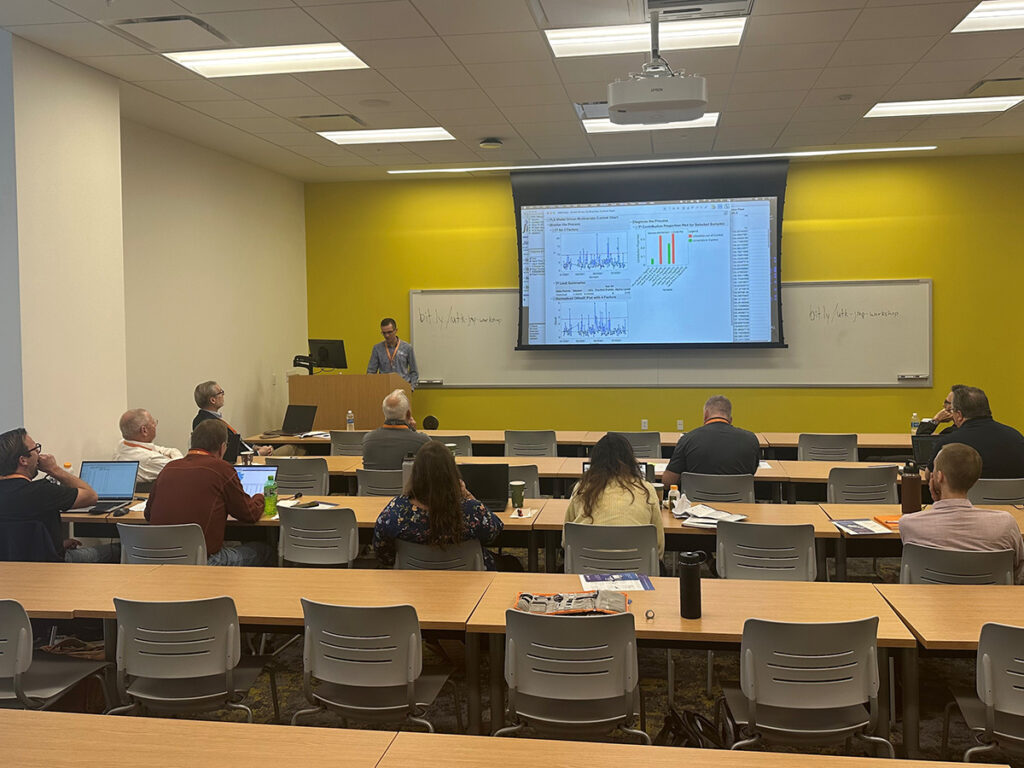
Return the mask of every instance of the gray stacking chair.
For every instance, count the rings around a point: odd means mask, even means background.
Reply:
[[[944,718],[940,759],[945,759],[950,715],[953,708],[958,707],[972,733],[980,743],[965,751],[964,762],[970,762],[974,756],[1001,748],[1012,754],[1024,755],[1024,686],[1021,682],[1024,677],[1024,659],[1021,650],[1024,646],[1024,628],[987,622],[981,629],[977,653],[976,670],[976,691],[961,688],[953,690],[955,701],[946,706]]]
[[[33,651],[33,631],[28,615],[21,604],[13,600],[0,600],[0,709],[10,708],[39,710],[48,709],[83,680],[91,676],[103,684],[103,670],[110,665],[106,662],[81,659]]]
[[[733,723],[739,728],[742,739],[731,744],[731,750],[762,743],[800,746],[843,744],[850,737],[885,746],[891,759],[896,756],[889,740],[873,735],[878,721],[877,616],[857,621],[830,623],[791,623],[748,618],[744,624],[740,654],[740,684],[723,686],[725,705]]]
[[[897,478],[897,466],[873,466],[871,467],[833,467],[829,473],[827,485],[827,503],[852,503],[893,504],[898,503]]]
[[[975,505],[984,507],[986,505],[1011,505],[1024,504],[1024,478],[982,478],[977,481],[967,494],[968,499]]]
[[[557,456],[557,447],[556,434],[554,430],[527,431],[521,430],[505,430],[505,456]]]
[[[229,597],[170,602],[151,602],[133,601],[114,597],[117,623],[117,646],[116,650],[117,688],[122,704],[108,714],[123,714],[141,709],[162,714],[211,711],[227,708],[245,712],[247,721],[252,722],[252,710],[241,702],[270,660],[259,657],[243,658],[241,654],[239,621],[233,600]],[[279,720],[279,708],[274,670],[268,667],[275,718]]]
[[[378,470],[356,469],[357,476],[358,496],[381,496],[392,497],[401,494],[403,489],[403,470]]]
[[[564,526],[564,572],[577,574],[619,572],[634,572],[657,576],[659,572],[656,529],[654,525],[624,526],[594,525],[567,522]]]
[[[626,438],[630,443],[636,458],[662,459],[662,454],[661,437],[660,432],[610,432],[607,434],[618,434]]]
[[[643,728],[633,728],[640,706],[640,695],[634,619],[631,613],[597,616],[544,616],[508,609],[506,613],[506,644],[505,677],[508,687],[508,709],[514,725],[496,730],[495,736],[514,734],[529,724],[543,734],[553,734],[568,738],[609,733],[617,727],[649,744],[651,740]]]
[[[462,730],[461,704],[456,686],[450,682],[450,669],[424,672],[420,627],[415,607],[408,605],[361,607],[324,604],[302,598],[305,626],[303,662],[303,690],[307,699],[314,707],[297,711],[290,722],[295,725],[301,717],[327,710],[349,717],[374,722],[391,722],[409,720],[434,731],[432,724],[423,717],[425,708],[433,702],[444,685],[449,683],[453,692],[458,730]]]
[[[797,459],[803,461],[857,461],[858,457],[857,434],[831,434],[801,433],[798,438],[798,448]]]
[[[534,499],[541,498],[539,478],[539,471],[537,465],[509,465],[509,482],[517,481],[521,481],[525,482],[525,499]]]
[[[814,581],[816,576],[814,525],[781,525],[720,521],[717,526],[717,568],[720,578],[757,580]]]
[[[455,444],[454,456],[472,456],[473,454],[471,437],[468,435],[440,436],[430,435],[431,440],[444,444]]]
[[[117,529],[121,544],[121,562],[135,564],[155,564],[206,565],[207,561],[206,543],[202,528],[196,523],[172,525],[149,525],[117,523]]]
[[[982,551],[965,551],[935,548],[908,543],[903,546],[900,574],[900,583],[907,584],[999,584],[1012,585],[1014,581],[1014,552],[1010,550]]]
[[[358,527],[354,512],[351,508],[306,509],[280,506],[278,510],[280,521],[279,555],[284,562],[305,565],[350,565],[359,554]]]
[[[691,502],[708,504],[737,502],[744,503],[754,503],[754,475],[713,475],[685,472],[680,475],[681,490]]]
[[[277,468],[276,480],[278,487],[279,496],[291,495],[301,493],[305,495],[322,496],[329,495],[329,474],[326,459],[319,457],[309,457],[307,458],[267,458],[266,464]]]
[[[481,571],[485,569],[481,544],[479,540],[473,539],[443,548],[436,546],[400,540],[395,540],[396,554],[394,569],[399,570],[456,570]]]
[[[358,431],[330,430],[330,455],[362,456],[362,440],[367,431]]]

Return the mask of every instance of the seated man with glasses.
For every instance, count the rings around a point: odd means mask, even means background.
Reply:
[[[954,394],[958,391],[964,389],[967,385],[955,384],[945,398],[942,409],[932,418],[924,418],[917,428],[916,435],[921,436],[933,435],[941,424],[949,424],[939,434],[946,434],[957,431],[957,426],[954,422],[952,410]]]
[[[193,430],[204,421],[212,419],[220,420],[228,430],[228,439],[226,452],[223,457],[225,461],[234,464],[240,452],[251,452],[265,456],[275,452],[271,446],[250,446],[242,440],[239,432],[224,419],[221,413],[224,404],[225,390],[215,381],[205,381],[196,386],[194,393],[194,399],[199,408],[198,412],[192,423]]]
[[[9,535],[9,528],[3,523],[37,520],[43,524],[58,557],[68,562],[117,562],[121,559],[119,545],[113,544],[85,547],[77,540],[63,538],[60,513],[65,510],[91,506],[97,502],[97,492],[79,478],[64,470],[52,455],[41,453],[42,445],[31,438],[23,427],[0,434],[0,531],[0,535]],[[6,540],[0,543],[0,550],[8,559],[29,561],[48,560],[53,557],[45,543],[26,538],[21,541]],[[54,483],[47,480],[33,481],[39,471],[45,472]]]
[[[161,446],[154,443],[158,422],[146,409],[132,409],[124,413],[120,418],[119,427],[123,438],[118,444],[113,455],[114,461],[139,461],[137,483],[151,483],[170,461],[182,458],[183,454],[175,448]]]

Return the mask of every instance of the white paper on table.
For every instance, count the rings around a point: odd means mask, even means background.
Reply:
[[[533,517],[538,514],[539,510],[532,508],[525,508],[515,509],[509,514],[509,519],[528,519]]]
[[[146,507],[147,501],[144,500],[132,505],[128,509],[132,512],[144,512]]]
[[[298,436],[301,438],[330,438],[329,432],[325,431],[311,431],[309,432],[302,433]]]
[[[758,469],[765,469],[769,470],[773,468],[769,462],[764,460],[760,460]]]

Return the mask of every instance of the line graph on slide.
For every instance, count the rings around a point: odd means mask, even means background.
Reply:
[[[596,343],[606,340],[621,340],[628,335],[628,322],[626,302],[620,300],[612,302],[565,302],[560,305],[555,321],[560,341],[584,340],[590,343]]]
[[[626,237],[625,232],[596,232],[592,233],[560,233],[557,245],[560,256],[560,267],[565,272],[601,272],[607,270],[622,270],[627,268]]]

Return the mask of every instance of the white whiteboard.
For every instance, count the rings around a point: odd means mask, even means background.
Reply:
[[[846,386],[883,387],[931,386],[931,280],[889,280],[783,283],[783,332],[788,347],[779,349],[549,350],[516,351],[518,289],[410,291],[411,340],[414,346],[421,382],[439,380],[447,387],[778,387]]]

